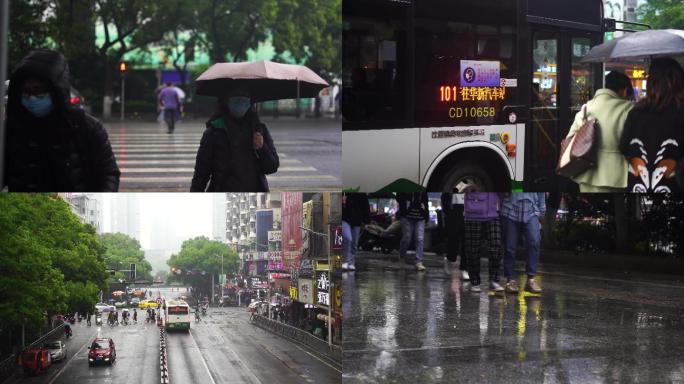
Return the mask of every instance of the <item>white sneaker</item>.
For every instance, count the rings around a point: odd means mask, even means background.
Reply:
[[[466,270],[462,270],[461,273],[461,280],[465,281],[469,281],[470,280],[468,272]]]
[[[416,262],[416,270],[419,271],[425,271],[426,269],[426,268],[423,264],[422,262],[418,262],[417,264]]]
[[[349,263],[345,262],[342,265],[342,270],[346,271],[350,270],[350,268]]]
[[[471,292],[475,292],[477,293],[481,292],[481,288],[480,285],[471,285],[470,290]]]
[[[500,292],[504,291],[504,289],[498,282],[492,281],[491,280],[489,287],[490,291],[496,292]]]
[[[355,265],[351,263],[349,263],[348,266],[348,270],[351,271],[355,271]]]

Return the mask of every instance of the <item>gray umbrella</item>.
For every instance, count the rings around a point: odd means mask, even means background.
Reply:
[[[673,29],[665,29],[661,30],[648,30],[632,33],[593,47],[591,50],[581,61],[586,63],[597,62],[622,61],[661,57],[668,57],[684,55],[684,31]]]

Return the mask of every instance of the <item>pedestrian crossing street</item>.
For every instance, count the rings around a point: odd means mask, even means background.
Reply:
[[[119,191],[189,191],[194,169],[196,155],[204,129],[201,124],[179,124],[173,134],[166,133],[166,127],[160,124],[108,124],[106,128],[121,174]],[[282,190],[340,190],[342,181],[333,175],[324,174],[306,159],[306,148],[316,143],[310,139],[291,139],[287,132],[276,131],[271,133],[280,158],[280,169],[274,174],[267,176],[271,191]]]

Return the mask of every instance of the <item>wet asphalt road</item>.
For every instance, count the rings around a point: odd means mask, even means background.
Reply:
[[[206,317],[199,323],[195,323],[193,313],[190,333],[172,332],[167,335],[169,379],[172,384],[200,383],[204,384],[245,383],[284,383],[341,383],[341,371],[301,347],[249,323],[249,314],[244,307],[227,307],[223,308],[210,308]],[[141,321],[135,325],[108,327],[87,327],[84,322],[74,326],[74,337],[67,341],[68,357],[64,362],[56,363],[46,371],[37,376],[25,378],[18,374],[1,384],[75,383],[79,384],[96,383],[160,384],[159,353],[159,328],[155,325],[148,325]],[[117,358],[112,366],[88,367],[87,346],[97,335],[113,338],[117,349]],[[160,295],[170,299],[186,293],[185,289],[153,288],[153,299]],[[139,320],[144,319],[144,311],[138,311]]]
[[[232,383],[341,383],[341,371],[320,360],[301,347],[250,324],[249,314],[244,307],[226,307],[224,308],[211,308],[201,322],[195,323],[193,313],[190,333],[172,332],[167,335],[169,375],[171,383],[205,383],[209,384]],[[163,290],[162,295],[169,297],[176,297],[179,293]]]
[[[32,383],[67,384],[76,383],[80,384],[95,383],[126,383],[159,384],[160,380],[159,365],[159,331],[156,325],[148,325],[141,323],[125,326],[95,326],[93,316],[93,325],[89,328],[84,321],[73,326],[73,338],[66,341],[67,345],[68,356],[65,361],[55,363],[46,371],[36,376],[26,378],[16,375],[2,384],[17,383],[25,384]],[[95,337],[111,337],[114,341],[117,351],[117,357],[112,366],[104,365],[89,367],[87,358],[88,354],[87,348]]]
[[[173,134],[167,134],[165,125],[153,122],[129,121],[122,123],[108,121],[105,125],[118,165],[121,170],[120,190],[133,192],[142,191],[189,191],[194,170],[196,155],[205,126],[205,120],[186,120],[177,125]],[[339,190],[341,186],[341,121],[328,118],[321,119],[284,117],[276,119],[268,117],[261,119],[268,128],[280,157],[280,167],[277,173],[266,176],[271,190]]]
[[[539,298],[529,294],[489,296],[488,292],[470,293],[457,276],[447,277],[439,267],[442,258],[428,261],[428,273],[417,273],[412,267],[386,261],[386,257],[362,252],[357,261],[357,272],[344,274],[344,383],[390,382],[395,383],[488,382],[599,383],[610,382],[667,383],[684,381],[684,278],[680,276],[654,275],[547,265],[541,265],[538,279],[544,291]],[[524,279],[523,265],[518,265],[519,278]],[[483,275],[483,285],[489,280]]]

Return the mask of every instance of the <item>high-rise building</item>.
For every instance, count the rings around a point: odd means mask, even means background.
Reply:
[[[78,216],[83,223],[92,225],[98,234],[102,232],[102,219],[101,204],[93,194],[77,193],[65,193],[60,195],[70,205],[72,212]]]
[[[227,194],[221,193],[214,193],[212,196],[212,239],[227,243],[227,211],[226,206]]]
[[[111,204],[110,221],[110,229],[112,233],[123,233],[140,241],[141,240],[140,225],[140,210],[138,198],[135,194],[127,193],[117,193],[110,197]]]

